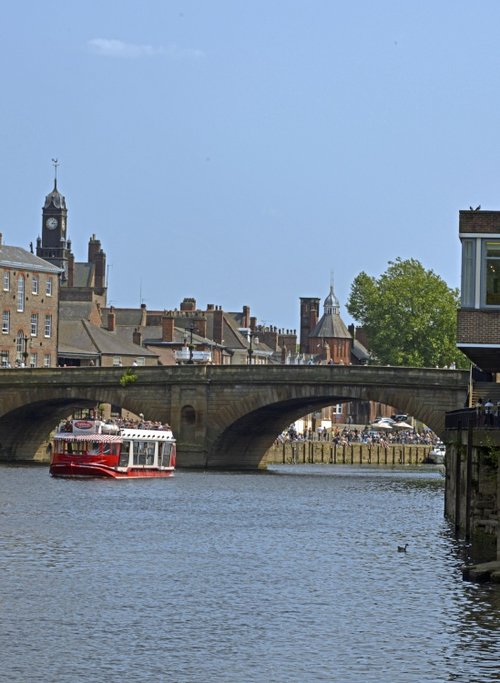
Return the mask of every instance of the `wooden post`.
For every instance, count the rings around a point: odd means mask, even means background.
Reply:
[[[472,496],[472,468],[473,446],[472,442],[473,440],[472,427],[469,427],[467,447],[466,458],[466,479],[465,486],[466,490],[465,505],[465,540],[470,542],[471,534],[471,518]]]

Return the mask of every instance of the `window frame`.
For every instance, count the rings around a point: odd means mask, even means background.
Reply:
[[[16,298],[17,312],[23,313],[25,310],[25,280],[24,275],[20,274],[17,279],[17,293]]]
[[[2,334],[9,334],[10,332],[10,326],[11,322],[10,315],[10,310],[4,310],[2,314]]]
[[[44,337],[47,338],[51,338],[52,336],[52,314],[45,314],[44,327]]]
[[[39,319],[38,313],[32,313],[31,315],[30,330],[31,337],[37,337],[38,335]]]
[[[497,281],[500,290],[500,238],[494,237],[482,239],[482,253],[481,266],[482,272],[481,295],[481,303],[483,308],[490,309],[500,309],[500,291],[493,293],[497,298],[497,301],[493,303],[488,303],[489,291],[488,284],[489,262],[495,262],[498,275]],[[497,247],[497,255],[488,256],[488,244],[494,243]]]

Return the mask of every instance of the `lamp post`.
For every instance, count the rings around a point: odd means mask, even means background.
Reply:
[[[248,359],[248,365],[252,365],[253,347],[253,339],[254,335],[252,331],[250,331],[249,334],[249,338]]]
[[[28,345],[29,337],[25,334],[23,338],[24,346],[24,350],[22,354],[23,356],[24,362],[24,366],[27,367],[28,349]]]
[[[193,365],[193,334],[195,327],[193,322],[191,322],[189,328],[188,327],[190,334],[189,355],[189,359],[188,363]]]

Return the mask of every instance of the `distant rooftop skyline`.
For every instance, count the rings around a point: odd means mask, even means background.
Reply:
[[[57,159],[57,184],[67,201],[69,234],[77,260],[83,260],[89,235],[96,234],[108,255],[109,299],[116,306],[147,304],[149,308],[168,308],[188,295],[231,311],[249,304],[260,322],[298,330],[300,296],[327,296],[332,269],[343,319],[351,321],[344,308],[352,281],[361,270],[377,277],[394,258],[416,258],[455,288],[460,282],[459,210],[481,205],[483,209],[500,209],[497,118],[500,4],[491,0],[472,5],[464,0],[403,5],[399,0],[334,4],[328,0],[237,3],[232,0],[150,0],[146,5],[130,0],[114,0],[96,5],[28,0],[3,7],[0,49],[0,71],[3,88],[0,128],[2,151],[0,228],[5,242],[29,248],[40,232],[42,202],[54,183],[53,159]]]

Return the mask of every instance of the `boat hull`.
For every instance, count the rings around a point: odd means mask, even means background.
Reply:
[[[52,477],[61,478],[97,478],[120,479],[139,479],[168,478],[174,476],[174,468],[162,469],[129,468],[126,470],[120,470],[101,464],[81,463],[53,463],[50,467],[49,471]]]

